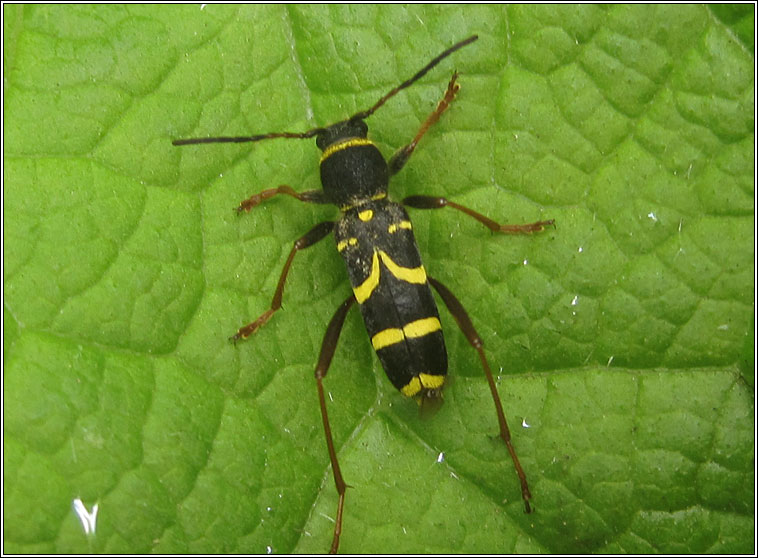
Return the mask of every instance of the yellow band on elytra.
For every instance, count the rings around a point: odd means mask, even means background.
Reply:
[[[379,332],[372,337],[372,345],[377,351],[388,346],[401,342],[406,338],[419,338],[441,329],[441,325],[437,317],[429,317],[410,322],[401,328],[388,328]]]
[[[380,250],[379,254],[384,264],[393,276],[403,281],[416,284],[423,284],[427,282],[427,277],[423,265],[415,268],[409,268],[403,267],[395,263],[386,252]]]
[[[380,268],[378,255],[375,250],[372,260],[372,266],[369,275],[361,285],[353,288],[354,294],[357,302],[361,304],[367,300],[371,295],[376,287],[378,286],[380,277]]]
[[[401,388],[401,393],[408,397],[414,397],[421,391],[422,387],[425,389],[437,389],[443,386],[445,379],[445,375],[432,374],[426,373],[421,373],[417,376],[414,376],[406,385]]]

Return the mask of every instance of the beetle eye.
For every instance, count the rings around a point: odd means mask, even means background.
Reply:
[[[355,125],[358,132],[356,135],[363,138],[367,137],[368,127],[364,120],[357,120],[352,122]]]

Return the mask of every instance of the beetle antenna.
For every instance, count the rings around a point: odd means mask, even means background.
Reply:
[[[176,146],[211,143],[234,143],[255,142],[269,139],[282,138],[309,139],[327,130],[326,128],[318,127],[301,133],[285,132],[280,132],[247,136],[221,137],[190,138],[173,140],[172,144]],[[359,112],[350,117],[349,121],[365,119],[370,116],[396,94],[416,82],[444,59],[461,48],[477,40],[479,35],[473,35],[447,49],[433,59],[423,68],[412,77],[393,89],[367,110]]]
[[[173,140],[172,144],[176,146],[196,144],[215,143],[232,143],[255,142],[267,139],[280,138],[292,138],[305,139],[313,137],[319,133],[326,130],[323,128],[314,128],[302,133],[282,132],[263,134],[251,136],[222,137],[193,138]]]
[[[355,114],[348,120],[361,120],[370,116],[384,104],[389,99],[421,78],[444,59],[461,48],[477,40],[479,35],[472,35],[466,39],[457,43],[444,51],[433,59],[423,68],[412,77],[393,89],[385,95],[375,104],[367,110]]]

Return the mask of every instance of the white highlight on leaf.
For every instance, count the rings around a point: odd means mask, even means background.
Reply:
[[[87,509],[80,498],[73,499],[73,508],[83,526],[84,531],[86,535],[95,534],[97,516],[99,507],[97,503],[93,506],[91,514]]]

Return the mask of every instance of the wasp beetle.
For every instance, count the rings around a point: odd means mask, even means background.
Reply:
[[[300,133],[280,132],[249,136],[176,139],[174,145],[253,142],[277,138],[315,139],[321,152],[320,169],[322,189],[298,192],[286,184],[262,191],[241,202],[237,209],[238,213],[249,211],[264,201],[279,194],[288,195],[302,202],[337,205],[341,214],[337,220],[319,223],[296,241],[283,268],[270,308],[254,321],[240,328],[231,339],[235,341],[249,337],[265,324],[280,307],[287,276],[296,253],[334,233],[337,250],[344,260],[353,291],[338,308],[327,327],[315,371],[321,415],[338,498],[331,552],[336,552],[339,546],[346,489],[332,438],[323,385],[347,313],[356,302],[359,306],[370,340],[389,379],[403,394],[424,405],[440,402],[448,366],[446,348],[432,288],[437,292],[469,342],[478,353],[493,399],[499,426],[499,435],[507,447],[520,481],[525,511],[529,514],[531,496],[525,475],[514,448],[494,379],[483,349],[483,343],[463,306],[449,289],[426,273],[413,233],[412,224],[404,206],[419,209],[453,208],[467,214],[495,232],[516,234],[540,232],[554,220],[518,225],[502,225],[468,208],[441,197],[414,195],[395,203],[388,198],[388,180],[403,168],[423,136],[449,107],[459,89],[457,72],[453,74],[437,107],[421,125],[412,141],[400,149],[387,161],[367,135],[366,119],[399,92],[413,84],[449,55],[478,39],[475,34],[443,51],[413,76],[384,95],[371,107],[337,123]]]

